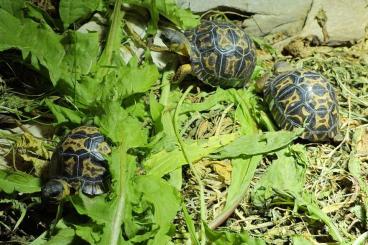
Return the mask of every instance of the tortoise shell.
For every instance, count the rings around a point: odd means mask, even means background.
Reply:
[[[191,66],[194,73],[200,80],[212,86],[231,87],[242,87],[248,81],[252,74],[256,63],[256,51],[255,46],[250,38],[244,30],[230,23],[223,23],[212,21],[202,21],[200,25],[193,30],[185,33],[186,36],[190,43],[191,48],[190,53]]]
[[[83,193],[90,195],[96,195],[104,193],[104,182],[107,172],[107,162],[103,155],[111,153],[111,150],[103,135],[99,132],[98,128],[89,126],[82,126],[72,130],[66,137],[56,152],[56,163],[58,167],[58,175],[63,179],[75,190],[81,189]]]
[[[296,70],[283,73],[267,81],[264,89],[265,99],[275,120],[279,127],[290,130],[296,127],[304,127],[305,129],[301,137],[314,142],[318,142],[327,141],[337,135],[339,122],[338,111],[338,105],[334,89],[327,79],[317,72],[309,71],[300,71]]]

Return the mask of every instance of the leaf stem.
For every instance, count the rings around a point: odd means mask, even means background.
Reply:
[[[125,205],[126,195],[126,187],[125,189],[126,184],[127,176],[126,172],[128,168],[127,165],[127,148],[125,143],[124,142],[119,146],[118,151],[120,155],[120,162],[116,162],[120,164],[120,177],[119,190],[117,200],[117,204],[116,208],[115,213],[112,220],[112,230],[109,244],[112,245],[117,245],[119,244],[119,240],[121,236],[121,226],[123,222]]]
[[[244,164],[248,165],[247,169],[246,180],[242,185],[238,196],[231,203],[227,203],[221,213],[216,217],[214,219],[209,225],[210,229],[215,229],[228,219],[227,218],[235,211],[235,210],[239,205],[249,191],[249,187],[251,180],[253,177],[256,171],[257,167],[259,163],[262,159],[262,155],[256,155],[258,156],[253,156],[248,158]]]
[[[170,90],[170,77],[174,75],[175,71],[174,70],[170,70],[168,71],[163,73],[162,84],[162,90],[160,98],[160,102],[163,106],[167,107],[169,102]]]
[[[126,188],[124,188],[126,184],[127,158],[127,146],[124,140],[119,147],[118,150],[120,157],[118,164],[120,165],[120,178],[119,189],[117,199],[117,204],[114,216],[112,220],[112,230],[109,244],[114,245],[118,245],[121,238],[121,226],[123,222],[125,205],[126,195]],[[121,10],[122,0],[116,0],[115,3],[113,12],[111,16],[111,23],[105,48],[99,60],[99,64],[101,67],[112,64],[112,59],[115,51],[117,52],[120,45],[120,39],[119,37],[121,29],[122,22],[122,12]],[[102,69],[101,77],[105,77],[107,75],[108,69]]]
[[[118,52],[119,51],[120,43],[121,39],[119,37],[121,29],[122,23],[122,17],[123,11],[122,13],[121,8],[122,0],[116,0],[115,3],[114,7],[113,12],[111,15],[111,23],[105,47],[98,61],[98,63],[101,67],[107,67],[113,64],[112,63],[113,54]],[[106,68],[104,69],[99,69],[101,70],[100,77],[103,78],[107,73],[110,68]]]
[[[182,151],[185,159],[188,163],[191,169],[198,184],[200,193],[200,206],[201,228],[201,244],[206,244],[206,236],[205,231],[204,222],[206,222],[206,208],[204,194],[204,186],[202,181],[198,172],[194,167],[192,162],[190,160],[186,151],[184,142],[180,136],[178,128],[178,118],[180,110],[180,108],[184,100],[190,91],[192,90],[193,86],[189,86],[188,88],[180,99],[176,107],[173,119],[173,124],[176,137]]]

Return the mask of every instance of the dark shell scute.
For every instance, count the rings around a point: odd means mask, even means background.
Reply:
[[[296,127],[304,127],[305,131],[301,137],[315,142],[331,140],[338,132],[339,117],[338,116],[338,105],[335,92],[333,87],[326,78],[316,72],[297,70],[284,73],[268,80],[265,85],[264,92],[266,101],[275,120],[279,127],[290,130]]]
[[[191,44],[191,62],[194,74],[202,81],[212,86],[231,87],[241,87],[248,81],[255,67],[256,57],[256,53],[254,44],[244,30],[230,23],[221,23],[213,21],[203,21],[200,25],[191,32],[186,34]]]

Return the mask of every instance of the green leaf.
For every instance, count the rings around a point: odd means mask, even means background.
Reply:
[[[277,153],[277,159],[273,161],[271,165],[266,172],[257,183],[252,194],[252,201],[255,206],[263,207],[273,199],[279,200],[281,198],[286,203],[294,202],[294,210],[302,209],[308,212],[310,218],[321,220],[328,226],[330,235],[338,242],[342,242],[343,238],[336,226],[331,220],[318,206],[315,198],[304,190],[306,163],[304,162],[306,159],[306,154],[304,146],[297,145],[288,149],[284,149],[278,152]]]
[[[153,229],[151,230],[152,244],[166,244],[170,239],[169,233],[172,229],[174,219],[180,208],[180,203],[181,199],[177,190],[165,181],[160,178],[153,176],[137,176],[134,181],[133,185],[136,193],[143,193],[133,204],[132,211],[139,212],[143,212],[142,207],[145,209],[152,209],[153,212],[145,222],[150,222]],[[132,231],[131,228],[136,226],[135,222],[139,223],[143,221],[140,217],[137,221],[133,214],[128,214],[126,218],[129,220],[125,225],[128,234],[133,234],[138,231]],[[141,235],[135,234],[133,239],[137,241]],[[146,205],[141,205],[142,203],[146,203]],[[148,230],[148,227],[144,228]]]
[[[25,6],[25,1],[23,0],[11,0],[13,1],[5,0],[0,0],[0,8],[6,11],[12,15],[18,18],[22,18],[23,16],[23,9]]]
[[[75,232],[73,229],[66,227],[64,228],[59,230],[57,234],[51,237],[51,239],[46,242],[45,245],[60,245],[71,244],[73,241],[75,236]]]
[[[134,58],[127,66],[123,66],[120,71],[122,75],[121,83],[118,88],[122,89],[122,93],[124,97],[138,93],[143,93],[149,90],[153,84],[157,81],[159,77],[159,73],[156,66],[153,64],[145,64],[139,67]]]
[[[219,105],[221,102],[236,103],[237,103],[237,101],[234,97],[231,89],[226,90],[219,88],[217,88],[215,92],[208,94],[203,92],[201,97],[205,98],[203,102],[199,103],[192,103],[184,102],[181,108],[181,113],[196,112],[207,111],[214,107]]]
[[[235,90],[233,89],[228,91],[233,95],[233,96],[239,106],[236,110],[235,117],[236,121],[238,121],[241,126],[240,131],[241,133],[246,135],[253,134],[258,132],[258,126],[255,119],[255,115],[253,115],[252,111],[255,111],[257,106],[256,107],[255,100],[255,96],[250,89],[249,87],[247,90]]]
[[[163,130],[163,125],[161,121],[161,115],[163,111],[164,107],[164,106],[157,101],[152,93],[150,95],[150,104],[149,102],[150,110],[150,114],[155,126],[156,132],[159,132]]]
[[[258,245],[265,245],[266,243],[262,239],[251,237],[248,232],[244,231],[238,233],[226,231],[214,231],[210,229],[207,225],[205,225],[205,229],[207,238],[211,244],[219,245],[228,244],[237,244]]]
[[[215,157],[220,158],[226,158],[237,157],[243,155],[249,156],[269,153],[278,150],[287,146],[300,135],[303,131],[303,129],[299,129],[294,131],[286,131],[268,132],[257,134],[245,135],[240,137],[229,144],[220,149],[215,153]]]
[[[143,163],[147,171],[147,174],[153,175],[161,177],[188,163],[187,163],[181,150],[177,146],[170,151],[166,149],[152,155]],[[212,137],[207,140],[200,141],[196,141],[192,143],[186,143],[185,148],[187,152],[190,152],[189,159],[193,163],[205,157],[219,149],[222,146],[228,144],[238,137],[234,134],[228,134],[226,135],[216,136]]]
[[[361,193],[364,193],[362,198],[362,202],[364,209],[364,210],[368,210],[368,186],[365,175],[363,173],[362,169],[363,163],[362,158],[358,156],[357,151],[358,151],[357,147],[363,139],[365,134],[365,129],[363,128],[357,128],[354,132],[352,138],[352,147],[349,158],[348,165],[348,169],[351,175],[358,181]],[[363,222],[367,222],[368,217],[366,216],[368,215],[364,215],[360,218]]]
[[[239,197],[244,198],[244,195],[240,195],[239,192],[243,194],[243,190],[248,190],[250,183],[253,178],[258,165],[262,159],[262,155],[257,156],[233,159],[232,164],[233,168],[232,169],[231,181],[228,192],[226,202],[225,209],[238,201]]]
[[[239,204],[250,191],[249,187],[250,183],[253,178],[256,171],[258,165],[262,159],[262,155],[255,155],[257,156],[238,158],[232,160],[232,170],[231,183],[228,192],[225,206],[221,213],[217,215],[211,223],[209,227],[217,227],[233,213],[236,208]]]
[[[61,0],[59,6],[59,13],[64,25],[64,28],[66,28],[76,21],[85,18],[91,14],[98,9],[101,2],[101,0],[81,0],[77,1],[69,0]]]
[[[305,168],[297,163],[293,157],[288,150],[282,150],[277,153],[277,159],[272,162],[265,173],[257,183],[252,194],[252,200],[254,205],[261,207],[263,207],[271,197],[275,196],[274,189],[278,190],[289,191],[293,193],[302,193],[304,189],[305,177]]]
[[[300,193],[302,194],[295,193],[288,191],[284,191],[280,189],[274,189],[280,197],[286,198],[290,203],[290,199],[294,201],[295,205],[294,210],[302,209],[308,212],[310,218],[315,218],[313,219],[319,220],[325,223],[328,228],[328,231],[332,238],[339,242],[339,244],[347,244],[343,237],[340,233],[339,230],[332,220],[328,216],[328,215],[322,211],[317,204],[317,200],[310,194],[306,192]]]
[[[51,100],[47,99],[45,99],[45,102],[46,104],[49,108],[56,118],[58,124],[61,124],[67,122],[71,122],[75,124],[80,124],[85,116],[82,112],[74,110],[54,104]]]
[[[67,31],[64,35],[61,41],[63,45],[63,49],[65,50],[65,55],[62,61],[61,66],[61,77],[64,82],[68,84],[72,91],[73,92],[68,94],[73,96],[75,92],[80,89],[74,87],[77,85],[75,83],[81,79],[81,76],[86,75],[93,71],[97,63],[97,59],[99,52],[99,38],[98,33],[84,33],[72,31]]]
[[[105,212],[103,212],[106,206],[109,205],[113,206],[112,203],[110,205],[108,202],[105,195],[102,195],[91,198],[83,194],[79,194],[81,195],[75,195],[70,197],[70,199],[79,214],[86,215],[90,217],[99,224],[102,224],[111,222],[111,217]]]
[[[46,239],[47,235],[47,231],[44,232],[29,244],[30,245],[42,245],[46,244],[47,240]]]
[[[11,209],[14,209],[19,211],[20,212],[20,216],[16,223],[12,229],[13,231],[18,229],[19,226],[23,220],[25,216],[27,211],[27,207],[26,204],[15,199],[11,200],[12,199],[0,199],[0,203],[4,203],[11,204]]]
[[[140,6],[147,8],[150,12],[153,23],[152,24],[155,28],[157,25],[158,17],[158,13],[162,15],[171,21],[177,26],[184,29],[193,28],[199,24],[199,16],[194,14],[189,10],[179,8],[176,4],[176,0],[158,0],[154,1],[148,0],[127,0],[124,2]]]
[[[172,225],[172,222],[180,208],[180,203],[181,199],[179,194],[177,190],[168,184],[167,182],[160,178],[152,176],[137,176],[134,182],[134,186],[138,192],[144,193],[143,199],[153,204],[155,210],[154,217],[154,221],[159,225],[160,229],[159,233],[166,234],[170,229]]]
[[[123,141],[131,148],[144,145],[147,141],[148,129],[143,127],[142,123],[136,118],[131,116],[122,108],[118,102],[112,102],[105,104],[102,108],[104,113],[102,113],[97,117],[95,117],[95,123],[101,127],[102,133],[111,139],[114,143],[118,143]]]
[[[158,80],[159,76],[158,70],[155,65],[149,63],[139,66],[138,65],[136,59],[132,59],[127,66],[122,64],[111,68],[105,76],[102,83],[98,87],[94,89],[98,98],[103,101],[119,101],[135,94],[143,93],[149,90],[154,83]],[[106,68],[99,67],[99,72]]]
[[[182,203],[182,208],[183,214],[187,227],[189,233],[191,237],[191,240],[193,244],[199,245],[200,243],[197,237],[195,227],[193,220],[188,211],[185,205],[185,203]]]
[[[92,237],[93,239],[98,240],[98,244],[116,244],[117,240],[121,239],[121,226],[123,222],[123,215],[125,212],[125,207],[131,200],[128,195],[132,190],[133,184],[131,180],[135,169],[135,165],[134,158],[127,156],[125,149],[120,145],[117,149],[114,148],[112,152],[111,160],[109,160],[109,169],[112,179],[111,186],[111,190],[109,194],[98,196],[91,198],[82,194],[73,196],[71,198],[73,205],[80,214],[89,216],[99,225],[103,225],[103,232],[100,239]],[[82,233],[83,239],[91,239],[88,234]]]
[[[9,194],[14,192],[27,193],[31,193],[40,192],[41,190],[41,184],[40,179],[27,174],[23,172],[18,171],[0,170],[0,190],[1,190]]]
[[[296,235],[292,237],[293,245],[313,245],[317,243],[310,238],[307,238],[301,235]]]
[[[64,56],[65,52],[60,42],[61,36],[56,34],[45,24],[33,22],[32,20],[28,19],[21,20],[13,16],[9,13],[2,9],[0,9],[0,36],[2,37],[0,40],[0,51],[15,48],[21,50],[24,59],[31,58],[31,63],[36,70],[41,70],[41,66],[46,67],[53,83],[55,85],[61,74],[60,66]]]
[[[183,29],[187,29],[196,27],[199,23],[199,16],[194,14],[188,9],[179,8],[176,4],[176,0],[163,0],[159,1],[156,1],[156,4],[157,8],[162,15],[173,22],[176,26],[178,26]]]
[[[87,222],[89,223],[81,224],[75,224],[75,222],[72,226],[75,228],[75,232],[77,236],[86,241],[90,244],[98,244],[101,239],[102,227],[104,227],[93,222]]]

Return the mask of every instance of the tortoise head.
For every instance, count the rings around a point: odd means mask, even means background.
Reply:
[[[285,61],[278,61],[274,63],[272,70],[272,72],[275,76],[286,72],[290,72],[296,69],[292,65]],[[261,93],[262,93],[266,85],[266,82],[273,77],[270,71],[259,78],[256,82],[256,87],[255,85],[256,92]]]
[[[185,56],[190,56],[191,48],[189,41],[185,35],[181,32],[171,28],[162,28],[162,39],[163,41],[168,47],[171,51],[178,53]]]
[[[273,66],[273,71],[276,75],[279,74],[286,72],[290,72],[294,70],[296,70],[296,68],[291,64],[285,61],[277,61]]]
[[[59,202],[64,198],[70,194],[70,189],[69,185],[65,180],[61,179],[51,179],[42,187],[41,194],[42,199],[49,202]]]

